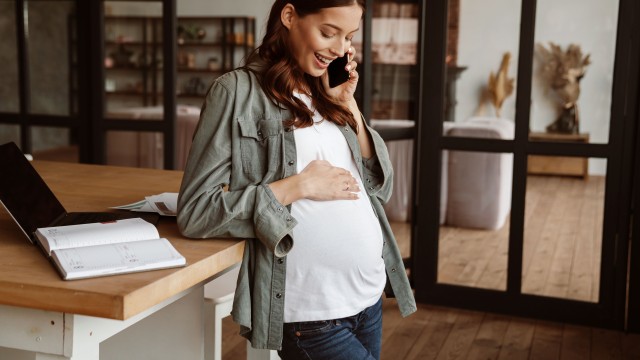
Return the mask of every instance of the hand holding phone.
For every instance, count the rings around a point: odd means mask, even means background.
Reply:
[[[329,85],[332,89],[333,88],[340,85],[349,80],[349,71],[345,70],[345,67],[349,61],[349,53],[347,52],[344,56],[336,59],[331,62],[327,70],[328,71]]]

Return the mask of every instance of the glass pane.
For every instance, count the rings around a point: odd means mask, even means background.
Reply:
[[[394,171],[393,191],[390,199],[384,206],[388,218],[397,241],[399,245],[402,256],[406,258],[410,256],[412,207],[412,201],[414,198],[412,192],[413,170],[413,154],[414,140],[406,139],[408,140],[387,141],[386,143]]]
[[[373,8],[372,31],[372,54],[368,55],[372,60],[372,120],[416,120],[416,100],[418,84],[417,51],[419,5],[415,3],[402,3],[387,1],[376,1]],[[356,49],[356,61],[362,61],[362,33],[358,31],[353,40],[353,45]]]
[[[608,143],[610,118],[619,0],[586,0],[579,3],[569,0],[538,0],[537,5],[535,40],[536,48],[534,62],[530,128],[532,132],[579,133],[587,135],[591,143]],[[594,26],[593,19],[598,19],[598,26]]]
[[[17,125],[4,124],[0,124],[0,144],[4,144],[10,142],[15,142],[19,147],[20,143],[20,127]]]
[[[74,1],[30,1],[24,4],[28,12],[28,48],[30,100],[30,112],[38,114],[59,115],[68,115],[70,111],[70,69],[73,65],[70,56],[70,50],[73,46],[71,38],[73,33],[69,30],[75,8]]]
[[[0,112],[11,112],[15,113],[19,112],[19,102],[17,42],[17,35],[15,13],[15,1],[11,0],[9,1],[0,1],[0,62],[3,66],[0,66],[0,97]]]
[[[527,180],[522,279],[522,293],[592,302],[599,302],[600,265],[601,257],[606,165],[606,161],[602,159],[568,158],[561,158],[549,156],[530,156],[530,160],[539,163],[539,168],[547,170],[545,175],[529,175]],[[590,165],[590,175],[577,176],[574,169],[586,167]],[[545,167],[544,163],[553,164]]]
[[[501,1],[499,5],[494,1],[489,4],[483,1],[470,1],[450,0],[449,5],[449,12],[447,46],[445,94],[444,135],[453,136],[466,136],[462,133],[452,133],[447,130],[451,127],[447,123],[465,123],[471,121],[498,123],[501,128],[510,128],[504,136],[494,136],[490,133],[478,133],[478,137],[489,137],[501,139],[512,139],[515,114],[516,85],[521,5],[521,1]]]
[[[500,290],[506,290],[509,226],[509,219],[511,202],[513,154],[458,151],[443,151],[443,162],[442,188],[440,212],[440,229],[438,263],[438,282],[473,287]]]
[[[411,220],[412,194],[413,162],[413,140],[399,140],[397,141],[390,141],[386,142],[392,164],[394,170],[393,195],[389,202],[385,204],[385,211],[390,221],[406,222]]]
[[[71,162],[78,162],[79,160],[77,145],[71,145],[70,139],[72,134],[68,128],[33,126],[32,125],[30,132],[32,147],[32,152],[35,160],[41,160]]]
[[[156,168],[160,169],[164,167],[163,148],[163,133],[153,132],[115,131],[108,131],[107,135],[106,154],[107,164],[110,165],[151,168]],[[122,146],[122,144],[127,144],[127,146]]]

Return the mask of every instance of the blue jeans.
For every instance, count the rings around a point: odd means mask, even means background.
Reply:
[[[368,360],[380,358],[382,329],[382,297],[376,304],[355,315],[340,319],[307,322],[285,323],[284,328],[282,350],[277,352],[283,360],[296,360],[300,359],[315,360]]]

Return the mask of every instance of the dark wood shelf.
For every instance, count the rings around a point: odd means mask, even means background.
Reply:
[[[240,58],[248,55],[253,49],[252,43],[255,38],[255,19],[251,17],[229,16],[231,17],[177,17],[177,24],[190,28],[195,27],[205,30],[207,36],[199,40],[195,38],[181,38],[182,43],[177,43],[178,58],[176,65],[196,65],[192,67],[177,67],[176,91],[181,93],[177,94],[176,98],[204,98],[204,94],[184,93],[192,89],[193,78],[199,78],[200,82],[209,85],[215,78],[232,69]],[[116,82],[116,88],[125,87],[124,83],[132,80],[141,80],[146,86],[141,91],[129,90],[105,91],[105,97],[138,97],[145,105],[154,105],[162,102],[162,89],[163,71],[162,52],[164,40],[157,32],[163,28],[163,17],[123,16],[110,16],[105,17],[105,30],[110,28],[109,39],[104,41],[105,56],[116,57],[117,47],[122,46],[132,53],[132,58],[141,59],[144,64],[140,66],[114,66],[104,69],[109,79]],[[210,58],[218,58],[220,70],[212,70],[207,67]],[[181,56],[189,56],[186,63]],[[112,103],[125,100],[114,99]],[[242,40],[239,34],[243,34]],[[199,85],[198,90],[203,86]]]
[[[140,96],[144,95],[144,92],[140,91],[130,90],[129,91],[123,90],[117,90],[115,91],[105,91],[105,95],[114,96]]]
[[[215,42],[191,42],[177,43],[178,47],[218,47],[223,45],[223,43],[219,41]],[[158,44],[161,45],[161,43]]]
[[[229,69],[212,70],[207,68],[179,68],[177,69],[178,73],[209,73],[213,74],[220,73],[224,73],[230,71]],[[158,69],[158,71],[162,71],[162,69]]]
[[[107,71],[133,71],[137,72],[151,69],[153,67],[149,66],[114,66],[112,67],[105,67],[106,72]]]
[[[116,46],[120,45],[127,46],[129,45],[134,46],[142,46],[147,45],[142,41],[127,41],[121,42],[110,40],[112,41],[105,41],[105,45],[110,46]]]

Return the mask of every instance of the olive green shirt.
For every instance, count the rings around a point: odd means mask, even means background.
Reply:
[[[219,77],[208,91],[189,155],[179,195],[177,221],[180,231],[186,236],[194,238],[230,237],[247,239],[235,294],[232,314],[234,321],[241,326],[241,334],[249,339],[255,348],[281,349],[286,292],[286,256],[294,244],[290,233],[297,222],[290,214],[290,206],[283,206],[274,196],[267,184],[296,174],[296,146],[292,129],[284,126],[283,121],[293,118],[291,112],[280,108],[271,102],[261,88],[255,75],[245,70],[239,69]],[[383,255],[388,279],[387,294],[396,296],[402,316],[407,316],[417,309],[399,250],[382,206],[391,196],[393,172],[384,140],[372,128],[368,128],[376,155],[369,159],[362,158],[356,135],[350,127],[344,125],[341,129],[351,150],[375,213],[379,220],[384,240]]]

